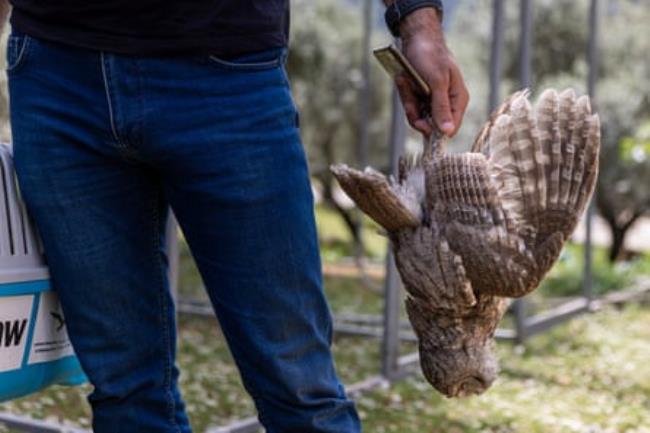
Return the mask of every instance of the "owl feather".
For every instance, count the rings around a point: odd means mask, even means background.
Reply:
[[[374,170],[359,171],[344,165],[333,166],[332,170],[343,189],[357,206],[387,230],[395,254],[397,267],[407,292],[406,309],[419,342],[420,362],[425,376],[436,389],[450,397],[482,393],[496,378],[497,364],[493,349],[493,335],[510,298],[521,297],[538,287],[574,229],[592,195],[597,178],[600,141],[599,117],[592,113],[588,96],[576,97],[574,90],[557,91],[550,89],[542,93],[535,107],[530,104],[526,90],[512,94],[493,114],[478,134],[470,152],[458,154],[445,153],[439,136],[435,134],[421,156],[400,158],[398,180],[393,180]]]

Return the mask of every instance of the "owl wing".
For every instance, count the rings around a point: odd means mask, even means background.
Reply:
[[[444,221],[445,233],[455,251],[460,254],[475,288],[484,293],[516,297],[533,290],[554,262],[566,240],[574,229],[593,191],[598,170],[599,120],[591,111],[587,97],[577,98],[571,89],[558,94],[553,89],[542,94],[536,109],[532,108],[525,93],[514,94],[482,130],[473,148],[477,153],[443,156],[434,161],[427,178],[428,202],[434,204],[434,215]]]
[[[570,88],[559,94],[551,89],[542,94],[534,109],[529,102],[526,94],[517,95],[496,119],[488,137],[482,141],[488,144],[487,161],[489,175],[504,208],[517,227],[517,231],[539,262],[537,272],[542,275],[550,268],[565,242],[574,230],[593,192],[598,172],[598,157],[600,145],[600,123],[597,115],[591,113],[589,99],[586,95],[578,98]]]
[[[476,293],[507,296],[527,293],[533,283],[530,278],[535,268],[534,257],[517,230],[517,226],[504,210],[502,203],[489,175],[487,158],[479,153],[467,153],[463,154],[445,154],[425,163],[427,199],[431,221],[438,225],[443,236],[448,240],[451,251],[461,257],[467,277]]]
[[[430,315],[436,316],[442,311],[456,317],[462,316],[468,313],[477,302],[470,282],[467,276],[461,257],[452,251],[448,242],[440,233],[436,226],[423,225],[415,229],[400,230],[393,238],[396,264],[408,295],[407,302],[407,310],[413,324],[419,323],[416,315],[411,314],[411,310],[428,311]],[[427,331],[416,326],[418,333]]]
[[[335,165],[330,168],[344,191],[359,208],[390,233],[395,232],[406,227],[416,227],[421,224],[422,214],[421,207],[424,191],[424,177],[419,160],[408,160],[404,158],[400,160],[400,178],[398,183],[388,178],[378,171],[368,168],[363,171],[356,170],[343,164]]]
[[[524,95],[524,96],[528,94],[526,90],[522,90],[512,94],[490,115],[490,119],[485,123],[477,135],[471,150],[471,152],[481,152],[488,156],[489,152],[489,138],[491,134],[497,118],[501,115],[506,113],[509,111],[513,101]]]

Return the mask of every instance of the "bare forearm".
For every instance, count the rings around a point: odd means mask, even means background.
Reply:
[[[425,31],[435,36],[436,41],[444,43],[444,37],[439,12],[433,8],[423,8],[405,17],[400,24],[400,35],[402,39],[411,37],[420,32]]]
[[[425,9],[431,13],[434,13],[436,18],[438,18],[438,23],[440,23],[441,19],[440,12],[437,10],[433,8],[422,8]],[[394,3],[395,3],[395,0],[381,0],[384,2],[384,6],[388,7]]]
[[[9,1],[10,0],[0,0],[0,33],[4,30],[11,7]]]

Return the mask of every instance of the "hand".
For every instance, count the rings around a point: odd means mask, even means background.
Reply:
[[[399,27],[402,40],[402,51],[431,89],[430,112],[436,127],[447,136],[454,136],[460,127],[469,99],[469,95],[459,68],[446,46],[437,11],[433,8],[421,8],[406,16]],[[427,113],[421,109],[423,95],[416,93],[415,86],[408,78],[401,76],[395,80],[410,125],[427,136],[433,132],[433,127],[427,118]]]

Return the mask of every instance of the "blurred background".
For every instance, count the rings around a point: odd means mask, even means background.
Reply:
[[[391,171],[391,153],[401,146],[412,152],[419,150],[420,138],[410,130],[396,135],[403,118],[395,104],[391,81],[369,54],[372,49],[393,42],[383,23],[383,4],[374,0],[292,0],[292,33],[288,68],[295,100],[301,114],[302,137],[309,158],[324,268],[325,288],[338,325],[334,345],[339,373],[346,384],[358,383],[381,374],[393,382],[379,381],[356,398],[366,432],[523,433],[650,433],[650,299],[646,294],[650,288],[650,3],[646,0],[447,0],[445,20],[448,44],[461,67],[472,98],[460,133],[452,142],[453,151],[467,151],[494,104],[525,84],[534,99],[546,87],[573,87],[578,94],[591,93],[603,126],[600,174],[588,236],[584,222],[540,288],[505,317],[498,345],[502,371],[499,379],[485,395],[462,400],[445,400],[427,384],[416,368],[395,371],[388,352],[408,354],[416,348],[409,330],[397,322],[399,346],[386,341],[386,295],[397,290],[386,274],[387,241],[341,192],[327,167],[340,161],[357,166],[371,165],[385,172]],[[179,358],[182,386],[195,432],[255,416],[254,406],[244,391],[215,319],[210,318],[202,283],[180,233],[179,294]],[[55,387],[30,397],[0,405],[2,411],[89,429],[90,415],[84,400],[90,386],[74,388]],[[11,140],[4,74],[0,110],[2,140]],[[592,247],[584,249],[587,236]]]

